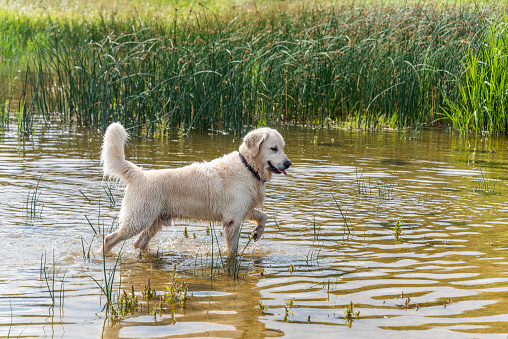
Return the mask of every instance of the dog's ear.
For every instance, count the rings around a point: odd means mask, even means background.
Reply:
[[[266,137],[266,133],[258,131],[254,131],[249,133],[244,137],[244,143],[246,146],[252,157],[256,157],[258,154],[260,150],[261,144],[265,141]]]

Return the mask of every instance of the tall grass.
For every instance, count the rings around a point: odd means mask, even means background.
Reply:
[[[109,16],[100,20],[77,22],[47,19],[46,38],[36,44],[32,66],[34,95],[38,112],[49,118],[59,118],[66,122],[103,129],[112,121],[121,121],[137,134],[151,135],[164,132],[169,128],[191,129],[196,128],[240,131],[253,125],[302,123],[320,125],[347,120],[352,121],[355,127],[398,126],[418,126],[436,121],[446,98],[453,96],[455,80],[463,72],[464,46],[474,52],[487,25],[485,18],[490,14],[471,5],[388,3],[383,4],[346,2],[334,5],[300,4],[293,7],[274,7],[256,12],[217,15],[205,8],[198,12],[174,13],[165,19]]]
[[[493,20],[490,24],[488,34],[478,50],[467,49],[467,57],[464,63],[465,72],[458,84],[458,99],[449,99],[445,114],[452,123],[453,129],[465,135],[469,132],[480,133],[484,132],[497,133],[506,133],[508,129],[508,26],[506,22],[500,22]]]

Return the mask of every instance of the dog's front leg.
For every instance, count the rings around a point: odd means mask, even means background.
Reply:
[[[247,218],[255,223],[256,223],[256,227],[252,233],[252,237],[254,241],[258,241],[261,237],[264,231],[265,226],[267,219],[267,215],[259,210],[253,209],[250,216]]]

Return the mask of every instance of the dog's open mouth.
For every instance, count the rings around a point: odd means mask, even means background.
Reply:
[[[285,170],[283,169],[279,169],[273,166],[269,160],[268,163],[270,170],[274,173],[279,174],[281,173],[287,176],[287,174]]]

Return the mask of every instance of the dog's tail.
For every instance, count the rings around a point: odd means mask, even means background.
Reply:
[[[104,175],[107,176],[119,179],[126,183],[130,183],[134,181],[138,178],[143,175],[143,170],[129,161],[125,160],[124,148],[125,144],[129,137],[129,136],[124,127],[119,123],[112,123],[107,129],[104,137],[101,155],[101,163],[103,167]]]

